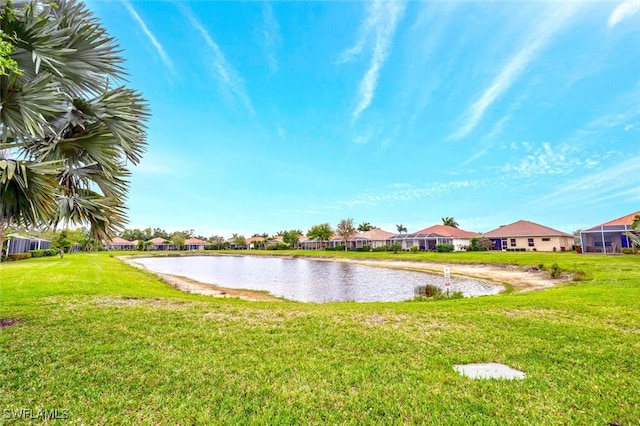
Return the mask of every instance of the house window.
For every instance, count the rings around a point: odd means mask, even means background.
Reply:
[[[549,237],[543,237],[542,240],[544,242],[550,242],[551,240],[551,238]]]
[[[516,240],[517,239],[513,238],[511,239],[510,240],[510,246],[512,247],[516,247]]]
[[[528,246],[530,247],[534,247],[534,240],[533,238],[529,238],[528,241]]]

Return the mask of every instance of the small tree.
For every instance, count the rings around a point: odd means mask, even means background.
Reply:
[[[234,243],[236,247],[236,249],[242,248],[246,248],[247,243],[245,237],[234,233],[232,238]]]
[[[286,231],[282,232],[283,242],[287,244],[292,248],[296,248],[300,240],[298,230],[291,229],[293,230]]]
[[[349,250],[348,249],[348,240],[357,233],[355,228],[353,224],[353,218],[348,218],[350,219],[345,219],[341,220],[339,224],[336,227],[336,233],[343,238],[345,245],[345,251]]]
[[[153,244],[151,241],[139,240],[136,246],[136,250],[141,251],[145,251],[150,250],[153,245]]]
[[[184,232],[177,231],[172,234],[170,238],[170,242],[175,245],[181,250],[184,249],[185,242],[187,238],[187,237]]]
[[[325,243],[329,241],[334,232],[332,228],[329,223],[321,223],[323,224],[318,224],[311,227],[307,233],[307,238],[319,241]]]
[[[55,247],[59,250],[61,260],[64,256],[64,253],[69,251],[71,247],[72,243],[71,239],[69,237],[69,232],[66,230],[62,230],[57,233],[52,242]]]
[[[210,236],[209,240],[212,244],[216,246],[216,249],[220,250],[222,247],[224,242],[225,242],[223,237],[218,235],[215,235],[211,237]]]

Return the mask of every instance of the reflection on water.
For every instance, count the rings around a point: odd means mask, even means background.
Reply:
[[[361,302],[378,301],[402,301],[414,298],[414,290],[417,286],[426,284],[437,285],[444,289],[444,277],[425,273],[373,267],[356,264],[310,259],[271,258],[252,256],[191,256],[189,257],[173,257],[139,258],[134,260],[152,271],[187,277],[205,283],[215,284],[223,287],[262,290],[283,298],[305,302],[353,301]],[[486,282],[451,277],[452,291],[460,291],[466,296],[498,294],[504,288]]]

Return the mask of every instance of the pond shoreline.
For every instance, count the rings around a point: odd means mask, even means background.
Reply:
[[[458,276],[487,282],[502,288],[518,292],[540,290],[555,286],[563,280],[552,280],[544,271],[524,270],[517,266],[488,264],[468,264],[427,262],[396,260],[354,259],[345,258],[304,256],[300,258],[335,262],[350,263],[373,267],[442,274],[445,267],[449,268],[452,276]],[[182,291],[215,297],[229,297],[252,301],[284,301],[266,292],[256,290],[228,288],[213,284],[203,283],[186,277],[169,274],[155,272],[148,269],[143,265],[135,261],[136,258],[145,257],[219,256],[245,256],[246,254],[193,253],[167,254],[146,253],[141,255],[129,255],[116,257],[131,266],[147,270],[157,276],[168,284]],[[285,255],[284,258],[296,258],[296,256]]]

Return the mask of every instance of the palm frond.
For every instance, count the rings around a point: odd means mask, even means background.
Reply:
[[[2,20],[2,30],[11,36],[11,42],[16,48],[11,54],[23,72],[0,76],[0,126],[2,137],[0,148],[19,155],[21,167],[15,160],[6,160],[0,170],[3,187],[0,200],[3,215],[19,218],[13,222],[47,221],[52,224],[66,222],[90,224],[95,237],[111,236],[127,223],[125,203],[130,175],[125,163],[138,164],[146,148],[146,122],[149,117],[148,104],[137,91],[118,86],[117,82],[124,79],[123,59],[117,45],[83,3],[72,0],[50,0],[43,9],[34,5],[16,8],[12,19]]]
[[[123,229],[127,222],[126,215],[126,210],[123,201],[110,197],[105,197],[91,190],[81,190],[72,195],[58,195],[59,215],[57,222],[84,223],[89,223],[92,236],[99,239],[111,238]]]
[[[32,162],[2,159],[0,163],[0,220],[7,220],[11,222],[28,226],[36,226],[50,221],[56,213],[56,200],[55,196],[58,186],[56,177],[62,162]]]
[[[24,84],[13,87],[9,87],[3,95],[0,113],[0,121],[2,125],[2,142],[5,143],[9,137],[16,139],[31,138],[42,138],[50,128],[49,119],[57,115],[64,106],[62,95],[50,74],[41,74]]]

